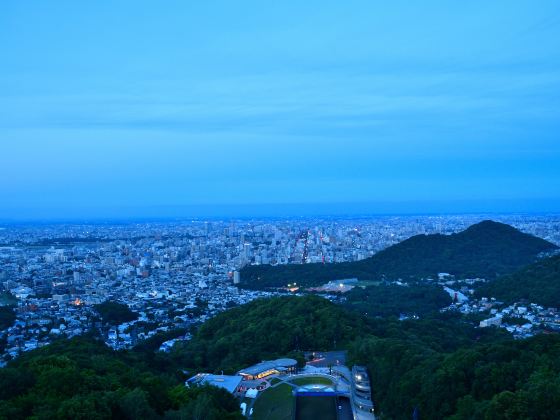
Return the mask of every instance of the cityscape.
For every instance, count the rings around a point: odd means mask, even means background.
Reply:
[[[330,263],[362,260],[385,248],[418,234],[451,234],[485,218],[485,214],[459,216],[409,216],[341,219],[323,219],[204,221],[155,222],[79,225],[72,224],[4,226],[0,232],[0,278],[3,288],[17,299],[17,318],[13,325],[0,332],[5,344],[2,357],[3,364],[23,352],[46,345],[54,338],[62,336],[70,338],[98,328],[108,345],[115,349],[131,348],[140,341],[161,332],[199,324],[221,311],[266,296],[290,294],[289,288],[272,291],[251,290],[239,287],[240,269],[247,265],[274,264]],[[560,246],[560,216],[536,216],[504,215],[495,218]],[[117,325],[102,325],[93,307],[106,301],[120,302],[140,314],[139,319]],[[551,325],[560,321],[556,313],[533,312],[531,306],[525,317],[528,325],[509,330],[517,336],[532,336],[532,324],[548,315],[546,322]],[[453,304],[451,308],[464,313],[486,311],[496,315],[495,303],[470,301]],[[452,287],[457,282],[442,278],[441,287]],[[467,285],[456,289],[469,295]],[[162,344],[162,350],[179,339],[175,337],[170,343]],[[337,297],[324,294],[329,300]],[[188,340],[188,332],[181,339]]]
[[[0,7],[0,367],[0,420],[560,420],[560,4],[559,0],[378,2],[364,1],[138,1],[1,0]]]

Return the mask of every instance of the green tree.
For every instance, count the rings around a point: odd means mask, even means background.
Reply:
[[[137,420],[152,419],[156,417],[156,414],[148,402],[148,397],[146,392],[139,388],[135,388],[135,389],[125,394],[120,400],[119,405],[125,417],[130,420]]]

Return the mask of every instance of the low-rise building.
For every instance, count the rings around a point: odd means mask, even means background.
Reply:
[[[252,380],[261,379],[274,374],[282,374],[295,373],[297,368],[297,360],[285,358],[271,361],[265,361],[249,367],[238,372],[245,380]]]

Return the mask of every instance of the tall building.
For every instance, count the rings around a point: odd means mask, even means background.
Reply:
[[[73,283],[76,284],[80,284],[81,282],[81,273],[78,271],[74,271],[73,274]]]

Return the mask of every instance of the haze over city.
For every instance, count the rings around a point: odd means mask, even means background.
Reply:
[[[33,219],[224,216],[283,216],[349,214],[497,212],[556,212],[560,210],[560,141],[560,67],[560,17],[557,1],[469,2],[461,5],[430,1],[420,3],[334,2],[283,2],[279,4],[211,2],[198,3],[96,2],[88,5],[69,1],[24,2],[3,2],[0,17],[0,175],[1,219]]]

